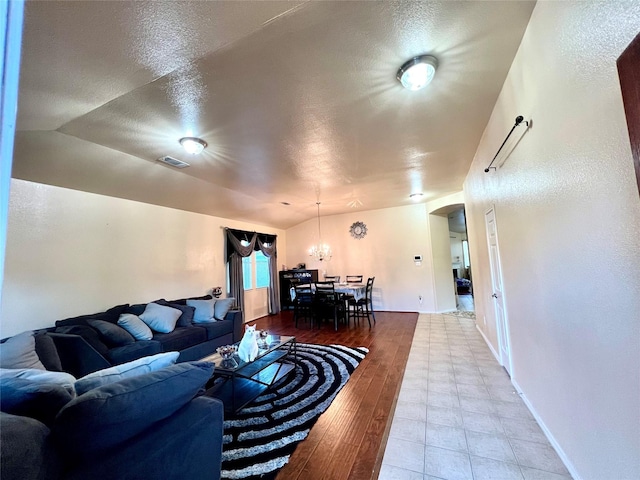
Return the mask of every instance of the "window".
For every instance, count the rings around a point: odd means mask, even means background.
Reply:
[[[243,267],[243,284],[244,290],[250,290],[254,288],[268,288],[270,283],[269,264],[269,258],[264,255],[261,251],[255,251],[248,257],[243,257],[242,261]]]
[[[253,256],[255,257],[256,271],[256,288],[265,288],[269,287],[269,281],[270,277],[269,272],[269,258],[264,255],[261,251],[256,251]]]
[[[462,241],[463,255],[463,264],[464,268],[469,268],[470,266],[470,261],[469,254],[468,243],[467,239]]]

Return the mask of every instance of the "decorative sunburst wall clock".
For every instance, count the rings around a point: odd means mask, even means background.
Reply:
[[[350,233],[353,238],[357,239],[361,239],[365,237],[367,233],[367,227],[363,222],[357,221],[351,225],[350,229]]]

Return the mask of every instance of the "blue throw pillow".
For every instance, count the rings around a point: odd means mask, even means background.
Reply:
[[[122,327],[106,321],[100,320],[88,320],[88,324],[93,328],[98,331],[101,339],[108,347],[112,348],[127,345],[135,342],[135,338]]]
[[[94,389],[78,397],[63,408],[54,421],[52,433],[62,452],[67,458],[77,460],[81,457],[90,455],[117,445],[153,426],[153,424],[170,416],[190,401],[212,376],[214,365],[207,362],[188,362],[170,366],[157,371],[126,379]]]
[[[153,334],[151,330],[137,315],[126,313],[121,315],[117,323],[117,324],[123,328],[137,340],[150,340],[153,338]]]
[[[214,318],[218,320],[224,320],[226,315],[235,303],[235,297],[228,297],[230,298],[217,299],[214,306]]]
[[[202,323],[208,323],[216,321],[214,317],[214,305],[216,301],[212,299],[208,300],[195,300],[189,299],[186,301],[188,306],[195,308],[193,323],[197,324]]]
[[[144,312],[138,317],[151,328],[151,330],[161,333],[169,333],[174,330],[178,319],[182,314],[180,310],[170,307],[163,306],[156,303],[148,303]]]
[[[94,388],[125,379],[155,371],[170,365],[175,364],[179,356],[179,352],[166,352],[150,356],[146,356],[123,364],[117,365],[91,373],[75,381],[75,390],[77,395],[83,394]]]
[[[183,314],[177,319],[176,327],[191,327],[195,312],[195,308],[188,306],[169,302],[163,299],[152,302],[164,306],[166,306],[180,310]]]
[[[50,383],[40,383],[20,378],[1,378],[0,383],[0,410],[7,413],[33,418],[50,427],[55,417],[62,408],[73,399],[73,395],[61,385]]]

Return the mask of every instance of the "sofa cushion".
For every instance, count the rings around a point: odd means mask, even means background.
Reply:
[[[214,310],[214,318],[217,320],[224,320],[226,315],[231,309],[235,303],[235,297],[228,297],[230,298],[218,299],[215,301]]]
[[[169,302],[172,303],[184,305],[187,305],[187,300],[210,300],[214,298],[210,295],[206,295],[202,296],[192,297],[174,300],[170,300]]]
[[[179,352],[167,352],[150,356],[146,356],[133,361],[118,365],[89,374],[79,379],[75,383],[75,388],[77,395],[81,395],[92,389],[128,378],[155,371],[175,363],[179,355]]]
[[[63,371],[61,361],[53,339],[48,333],[44,332],[34,333],[35,346],[35,350],[41,362],[47,371]]]
[[[198,328],[203,328],[206,332],[207,340],[211,340],[222,336],[228,334],[233,333],[234,325],[232,321],[227,320],[223,320],[210,323],[202,324],[198,324]]]
[[[42,384],[48,383],[52,384],[56,384],[64,388],[73,396],[75,396],[75,392],[74,385],[76,380],[74,376],[65,372],[54,372],[38,369],[8,369],[0,368],[0,380],[13,379],[17,378],[29,381],[33,383]]]
[[[115,446],[153,426],[157,422],[170,416],[192,399],[210,378],[213,372],[213,364],[205,362],[195,362],[172,365],[157,371],[130,378],[94,389],[68,403],[59,413],[54,422],[52,434],[64,455],[70,459],[76,460],[80,457]]]
[[[117,324],[115,324],[101,320],[88,320],[89,325],[93,328],[98,331],[100,338],[107,347],[111,348],[126,345],[135,342],[135,338],[126,330]]]
[[[171,303],[163,299],[152,302],[161,305],[166,306],[180,310],[182,313],[178,319],[176,325],[178,327],[191,327],[195,311],[195,308],[190,306]]]
[[[53,383],[41,383],[21,378],[0,378],[0,410],[10,414],[26,416],[40,421],[48,426],[52,424],[55,417],[62,407],[75,398],[64,386]]]
[[[216,301],[212,299],[206,300],[195,300],[190,299],[186,300],[187,306],[195,307],[195,312],[193,320],[195,324],[207,323],[215,321],[214,314],[214,306]]]
[[[172,332],[175,328],[177,320],[182,313],[180,310],[173,308],[160,305],[156,303],[149,303],[142,314],[138,317],[155,332],[166,333]]]
[[[135,343],[120,347],[117,347],[110,350],[107,355],[108,360],[114,365],[125,363],[146,356],[154,355],[163,352],[162,344],[160,342],[153,340],[146,341],[136,341]]]
[[[24,416],[12,415],[8,413],[0,412],[0,478],[5,479],[33,480],[52,479],[59,478],[61,466],[59,456],[49,439],[50,431],[48,427],[40,421]]]
[[[12,337],[7,338],[2,344],[0,351],[0,367],[13,369],[24,368],[36,368],[41,370],[45,370],[44,366],[41,362],[36,352],[34,334],[30,331],[26,331]]]
[[[147,305],[147,303],[143,303],[145,304],[139,304],[129,305],[124,313],[129,313],[137,316],[141,315],[144,311]]]
[[[71,325],[56,327],[55,332],[58,333],[78,335],[81,337],[102,356],[106,356],[109,349],[100,339],[98,332],[92,328],[87,324],[79,324],[75,325]]]
[[[180,327],[169,333],[155,333],[153,339],[161,343],[163,351],[180,351],[199,343],[206,341],[206,333],[203,329],[190,327],[192,328]]]
[[[120,326],[126,330],[129,334],[133,336],[135,340],[149,340],[153,337],[153,333],[146,323],[145,323],[135,314],[126,313],[121,315],[117,323]]]
[[[56,327],[61,327],[73,325],[88,325],[87,321],[91,319],[107,321],[111,323],[117,323],[120,314],[124,313],[129,306],[128,304],[123,304],[111,308],[104,312],[102,312],[74,317],[62,320],[59,320],[55,322]]]

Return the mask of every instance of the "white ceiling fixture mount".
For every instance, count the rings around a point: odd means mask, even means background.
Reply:
[[[319,261],[329,261],[332,256],[332,252],[330,246],[322,242],[320,224],[320,202],[316,202],[317,208],[318,230],[318,243],[312,247],[309,251],[309,255],[313,257]]]
[[[417,192],[409,195],[410,199],[411,199],[414,201],[418,201],[423,197],[423,193],[419,192]]]
[[[438,64],[437,59],[430,55],[422,55],[413,58],[402,65],[398,71],[396,76],[399,82],[406,88],[410,90],[419,90],[427,86],[433,80]]]
[[[195,137],[184,137],[179,140],[179,142],[188,153],[195,155],[200,153],[207,147],[207,143],[203,140],[199,138]]]

